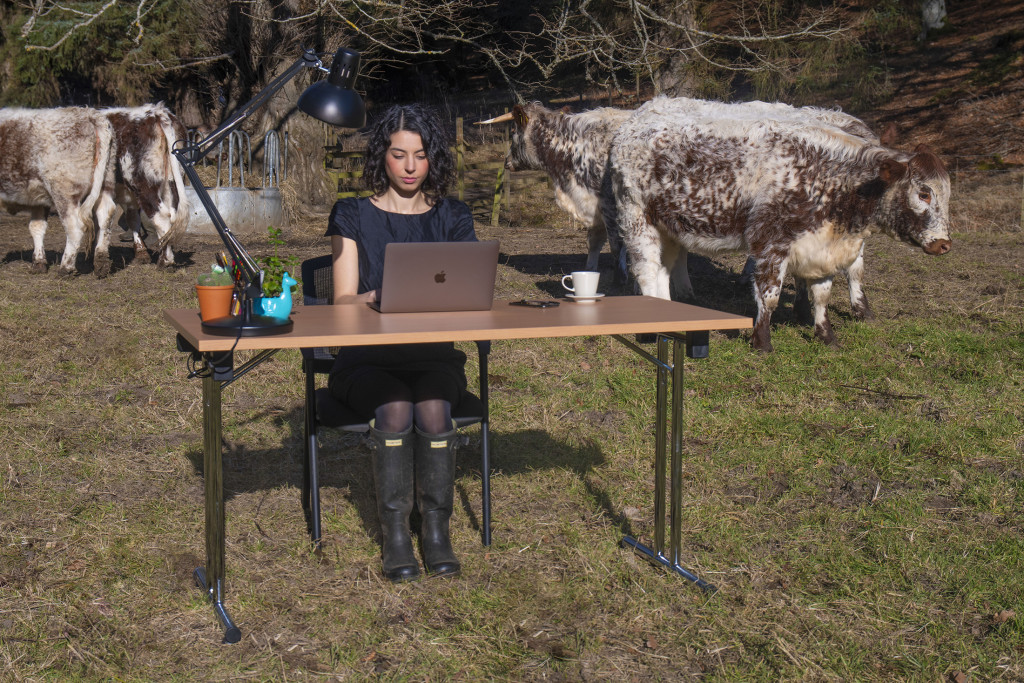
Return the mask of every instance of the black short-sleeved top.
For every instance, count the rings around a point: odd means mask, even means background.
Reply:
[[[347,237],[357,243],[359,275],[358,294],[381,288],[385,247],[388,243],[400,242],[476,241],[472,214],[468,206],[461,202],[450,198],[441,199],[425,213],[410,215],[387,212],[377,207],[367,198],[340,199],[333,207],[326,235]],[[464,389],[466,382],[463,366],[466,360],[466,355],[455,349],[453,343],[431,343],[376,346],[345,347],[340,350],[330,377],[331,392],[341,400],[346,400],[348,392],[361,374],[370,369],[425,372],[434,370],[450,373]]]

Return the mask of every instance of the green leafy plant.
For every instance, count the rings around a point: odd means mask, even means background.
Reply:
[[[268,225],[268,240],[273,248],[273,253],[258,260],[259,264],[264,273],[262,291],[264,297],[275,297],[281,294],[282,290],[281,283],[283,275],[286,271],[298,281],[297,273],[300,263],[299,259],[294,256],[281,256],[278,249],[285,244],[281,229]]]
[[[224,268],[218,265],[214,264],[209,272],[200,273],[197,278],[197,284],[201,286],[224,286],[233,284],[233,279],[230,273]]]

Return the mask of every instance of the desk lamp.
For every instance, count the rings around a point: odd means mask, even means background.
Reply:
[[[253,301],[261,296],[264,272],[239,242],[226,224],[196,171],[195,165],[254,112],[268,101],[270,97],[307,66],[328,72],[314,51],[306,49],[300,58],[205,138],[193,144],[186,144],[173,150],[185,173],[237,267],[242,286],[240,297],[240,313],[202,322],[202,332],[222,336],[261,336],[286,333],[293,329],[293,321],[253,313]],[[360,129],[365,124],[365,107],[361,98],[352,88],[358,72],[360,53],[340,47],[336,52],[327,79],[312,83],[298,98],[297,107],[308,115],[335,126]]]

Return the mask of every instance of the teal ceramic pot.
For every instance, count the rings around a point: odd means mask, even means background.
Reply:
[[[265,297],[257,299],[253,302],[253,312],[257,314],[268,316],[284,320],[289,318],[293,304],[291,288],[298,282],[285,271],[282,278],[282,293],[276,297],[268,298]]]

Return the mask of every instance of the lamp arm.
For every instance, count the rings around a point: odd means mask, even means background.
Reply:
[[[183,168],[185,174],[235,263],[239,264],[245,283],[245,294],[250,300],[261,297],[263,272],[256,262],[235,237],[223,219],[195,169],[195,165],[254,112],[265,104],[271,97],[304,68],[322,68],[322,63],[313,50],[308,49],[284,72],[269,83],[251,100],[239,109],[207,137],[197,143],[174,148],[173,153]]]
[[[228,251],[233,262],[239,265],[246,286],[245,291],[250,298],[257,298],[261,295],[262,287],[262,271],[254,259],[244,248],[227,225],[205,187],[195,168],[193,163],[182,161],[178,150],[174,150],[175,154],[181,163],[184,172],[197,196],[200,200],[217,232]]]

